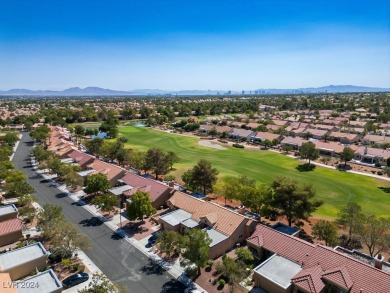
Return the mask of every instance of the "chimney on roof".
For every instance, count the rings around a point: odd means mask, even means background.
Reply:
[[[368,149],[366,146],[364,150],[364,155],[367,155]]]
[[[384,255],[383,257],[380,253],[378,254],[374,257],[374,264],[375,268],[382,270],[382,266],[384,258]]]
[[[168,186],[172,188],[174,187],[174,182],[172,179],[170,182],[169,180]]]

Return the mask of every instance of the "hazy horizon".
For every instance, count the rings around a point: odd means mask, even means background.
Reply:
[[[62,90],[72,87],[82,88],[91,86],[126,91],[134,89],[195,90],[230,90],[234,91],[273,88],[283,89],[345,85],[390,88],[390,7],[386,1],[292,1],[276,1],[263,3],[259,1],[165,1],[157,0],[145,2],[137,1],[55,1],[45,1],[37,3],[27,1],[13,1],[3,5],[0,16],[0,89]]]

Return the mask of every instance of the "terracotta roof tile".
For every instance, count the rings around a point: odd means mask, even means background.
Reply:
[[[370,265],[336,251],[328,247],[317,245],[316,249],[311,254],[309,258],[304,263],[304,268],[320,265],[324,271],[329,273],[324,278],[332,278],[332,280],[342,283],[343,281],[348,286],[352,286],[350,293],[385,293],[389,292],[390,280],[390,274],[382,270],[380,270]],[[337,277],[336,271],[340,272]]]
[[[271,251],[279,255],[298,263],[303,263],[315,248],[315,245],[309,243],[296,237],[292,237],[283,233],[261,224],[257,224],[255,232],[246,241],[256,245],[258,240],[258,236],[262,237],[262,243],[261,247],[269,251]]]
[[[21,231],[22,229],[22,220],[17,218],[9,220],[1,222],[0,223],[0,236],[6,235],[17,231]]]
[[[304,269],[297,273],[291,280],[293,283],[301,287],[310,292],[315,293],[319,293],[325,286],[325,285],[321,279],[321,276],[323,272],[322,268],[319,266],[314,266],[314,267],[306,269]]]
[[[216,221],[212,228],[223,234],[230,236],[242,223],[246,223],[253,220],[248,218],[223,207],[218,205],[214,203],[204,201],[193,197],[188,195],[181,192],[176,192],[168,201],[171,205],[184,210],[192,214],[192,219],[199,222],[201,218],[210,217],[213,221],[216,217]]]
[[[347,269],[344,267],[339,267],[325,271],[323,275],[322,276],[323,279],[328,280],[335,284],[339,285],[341,288],[345,288],[349,290],[352,286],[353,284],[352,280],[349,275]]]
[[[135,191],[139,190],[145,192],[149,192],[149,195],[152,201],[154,201],[166,192],[170,192],[171,188],[159,182],[154,180],[148,179],[142,177],[131,173],[127,173],[121,180],[134,188],[129,190],[130,191],[125,192],[126,195],[132,195]]]

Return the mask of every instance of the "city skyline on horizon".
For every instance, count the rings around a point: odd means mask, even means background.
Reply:
[[[236,91],[266,88],[295,88],[318,87],[335,84],[390,88],[390,9],[385,1],[372,1],[368,4],[362,1],[321,1],[314,3],[280,1],[273,3],[226,1],[215,1],[211,3],[205,1],[187,2],[154,0],[148,5],[138,2],[118,1],[113,5],[107,1],[91,4],[87,1],[58,1],[55,6],[49,1],[42,1],[39,6],[27,1],[17,1],[5,4],[0,15],[0,89],[25,88],[35,90],[61,90],[75,86],[82,87],[95,86],[118,90],[145,89],[190,90],[229,90]]]

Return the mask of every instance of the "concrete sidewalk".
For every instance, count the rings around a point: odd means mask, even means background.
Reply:
[[[147,256],[149,258],[167,271],[171,275],[182,283],[186,286],[194,286],[200,291],[204,293],[208,292],[195,283],[190,279],[186,275],[178,260],[173,263],[169,263],[163,260],[162,258],[152,251],[152,247],[148,247],[147,241],[148,237],[145,238],[139,241],[131,237],[124,231],[120,229],[117,225],[119,222],[118,220],[119,216],[112,218],[107,218],[100,214],[98,210],[95,206],[85,204],[85,202],[80,198],[86,194],[81,190],[74,193],[69,193],[65,185],[63,185],[56,187],[62,192],[67,193],[70,198],[74,201],[78,203],[85,209],[98,218],[107,226],[118,234],[137,249]]]

